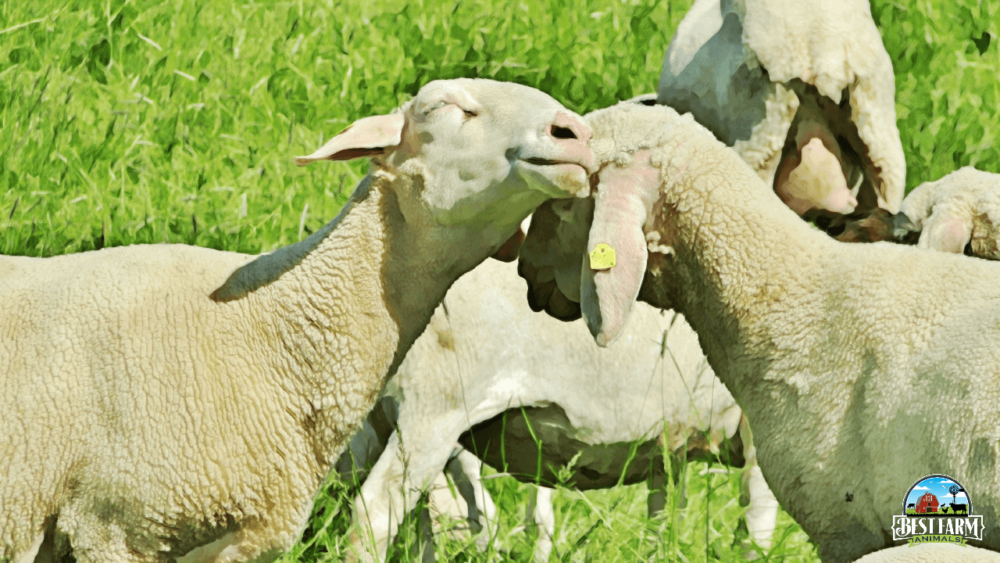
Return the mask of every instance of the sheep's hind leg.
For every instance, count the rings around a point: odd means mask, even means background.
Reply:
[[[209,543],[194,549],[177,559],[177,563],[268,563],[278,558],[292,546],[306,528],[313,504],[311,491],[304,487],[297,487],[291,484],[302,480],[289,479],[283,482],[273,482],[269,488],[273,495],[269,510],[263,516],[244,519],[238,523],[238,527]]]
[[[14,563],[59,563],[67,559],[70,552],[70,546],[68,538],[64,535],[57,532],[57,520],[53,517],[40,534],[33,545],[38,545],[38,550],[34,557],[30,557],[24,554],[14,559]],[[41,544],[37,543],[39,537],[42,539]]]
[[[483,462],[469,451],[462,449],[458,454],[453,456],[446,465],[446,470],[451,477],[468,507],[468,518],[470,529],[477,534],[476,541],[477,546],[481,551],[485,551],[496,533],[496,526],[497,508],[491,496],[482,484],[481,475]]]
[[[664,510],[666,503],[666,474],[663,459],[663,450],[659,449],[652,462],[649,474],[647,480],[647,514],[649,518],[655,518]]]

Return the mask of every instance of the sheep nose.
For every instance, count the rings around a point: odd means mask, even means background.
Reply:
[[[592,135],[591,129],[579,118],[560,111],[556,114],[555,118],[548,128],[547,133],[558,141],[565,139],[582,141],[584,143],[588,142]]]
[[[594,172],[594,159],[593,154],[587,144],[593,134],[591,129],[580,117],[561,111],[556,113],[555,118],[546,129],[546,133],[551,137],[556,146],[562,150],[565,157],[581,165],[590,173]]]

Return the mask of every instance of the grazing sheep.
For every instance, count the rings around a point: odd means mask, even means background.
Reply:
[[[697,0],[675,31],[664,60],[657,101],[682,113],[689,112],[728,146],[732,147],[800,216],[813,209],[843,214],[872,212],[876,207],[897,213],[905,189],[905,161],[896,125],[893,69],[871,15],[867,0],[829,2],[825,0]]]
[[[741,414],[730,394],[709,369],[692,330],[679,316],[642,305],[620,345],[606,351],[589,343],[584,323],[560,323],[532,313],[524,303],[525,285],[512,266],[490,260],[456,281],[386,388],[386,393],[399,399],[397,427],[378,461],[372,468],[355,503],[356,530],[351,539],[363,559],[381,561],[403,515],[415,505],[421,491],[442,471],[461,435],[461,444],[495,467],[528,482],[556,486],[559,467],[572,467],[565,484],[582,489],[603,488],[652,479],[663,487],[662,451],[655,440],[665,438],[675,472],[686,458],[712,456],[740,466],[753,457],[745,427],[739,435]],[[748,529],[760,545],[767,547],[775,523],[777,504],[752,462],[744,472],[745,490],[749,494]],[[537,559],[546,560],[555,525],[547,491],[536,500],[535,520],[542,527]],[[662,493],[651,500],[655,512],[663,508]],[[528,430],[519,408],[524,407],[533,429]],[[542,441],[541,456],[532,435]]]
[[[529,87],[482,80],[431,81],[397,113],[361,119],[298,164],[372,156],[372,167],[338,217],[304,241],[259,257],[179,245],[132,246],[50,258],[0,257],[0,434],[4,441],[0,473],[0,559],[26,562],[69,543],[77,561],[268,561],[290,546],[305,527],[315,495],[326,474],[452,283],[500,248],[536,206],[549,198],[589,193],[589,126],[550,97]]]
[[[925,183],[912,190],[903,203],[902,211],[913,223],[912,229],[921,232],[917,246],[961,254],[969,244],[973,255],[1000,261],[1000,174],[979,171],[971,167],[965,167],[933,182]]]
[[[903,201],[900,212],[895,214],[879,209],[860,220],[848,222],[843,231],[833,238],[843,242],[868,242],[887,241],[956,253],[964,252],[969,255],[1000,261],[1000,197],[1000,175],[966,167],[932,182],[927,182],[913,189]]]
[[[987,261],[889,244],[845,245],[802,222],[762,185],[758,176],[702,126],[668,108],[625,104],[587,116],[595,134],[591,144],[603,167],[587,246],[574,253],[579,258],[602,242],[618,253],[616,266],[598,271],[583,268],[580,292],[584,316],[598,343],[606,346],[622,332],[635,298],[683,313],[697,333],[711,366],[735,397],[753,428],[758,462],[774,495],[816,543],[823,561],[848,561],[891,544],[892,515],[899,510],[898,495],[925,474],[944,473],[960,481],[977,500],[975,510],[991,523],[1000,515],[1000,474],[996,469],[1000,438],[1000,358],[993,343],[998,338],[1000,267]],[[1000,550],[1000,527],[987,526],[981,546]]]

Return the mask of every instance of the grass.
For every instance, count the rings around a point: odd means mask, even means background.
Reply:
[[[772,549],[766,553],[748,545],[739,523],[743,510],[738,503],[740,471],[698,462],[690,464],[684,474],[687,487],[687,508],[679,508],[680,497],[676,487],[668,488],[667,509],[655,520],[646,516],[646,485],[621,486],[613,489],[583,492],[561,488],[554,493],[556,527],[550,561],[582,562],[687,561],[744,561],[746,553],[757,551],[763,561],[811,562],[819,560],[805,533],[782,511],[779,516]],[[438,561],[531,561],[536,535],[526,524],[526,505],[532,486],[498,475],[487,467],[484,471],[484,483],[499,508],[498,525],[489,551],[478,551],[472,538],[447,539],[442,531],[455,522],[444,521],[437,531],[435,553]],[[342,542],[351,520],[338,504],[329,509],[319,508],[304,541],[284,557],[285,562],[338,560],[346,548]],[[389,552],[389,561],[420,561],[411,551],[421,535],[414,518],[401,525],[400,538]],[[351,487],[337,482],[332,488],[337,493],[322,497],[324,502],[347,494]],[[324,534],[312,534],[326,525]]]
[[[470,76],[510,80],[541,88],[580,114],[655,89],[666,44],[691,2],[640,0],[464,0],[401,2],[342,0],[311,3],[198,0],[149,1],[41,1],[0,3],[0,253],[45,256],[132,243],[177,242],[244,252],[266,251],[301,239],[334,216],[365,171],[365,162],[294,168],[291,156],[308,153],[357,117],[390,111],[431,79]],[[908,189],[965,165],[1000,173],[998,4],[978,1],[877,0],[872,10],[896,69],[898,121],[908,165]],[[701,473],[705,466],[694,464],[688,474],[689,507],[656,521],[645,517],[643,485],[586,493],[563,490],[556,494],[557,532],[554,554],[560,561],[737,560],[738,473]],[[438,559],[525,561],[531,552],[531,534],[515,531],[521,526],[528,487],[500,477],[487,483],[502,512],[495,552],[482,554],[457,539],[438,542]],[[317,501],[313,522],[305,538],[284,561],[338,560],[348,522],[348,485],[332,482]],[[803,532],[782,512],[771,560],[815,561]],[[416,529],[408,523],[397,558],[406,560]]]

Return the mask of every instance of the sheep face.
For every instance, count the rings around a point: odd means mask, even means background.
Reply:
[[[697,126],[690,115],[680,116],[664,106],[651,107],[626,102],[585,116],[594,133],[591,143],[600,171],[591,178],[597,187],[593,200],[550,201],[536,210],[520,256],[519,273],[528,283],[528,301],[534,311],[544,310],[555,318],[568,321],[584,316],[591,331],[602,346],[610,343],[623,328],[640,289],[648,262],[653,269],[666,267],[672,253],[671,241],[652,229],[652,211],[661,175],[659,165],[649,162],[654,150],[675,138],[674,120]],[[615,252],[617,265],[609,269],[591,269],[590,256],[600,245],[607,245]],[[657,304],[669,303],[665,296],[659,296]],[[663,123],[663,127],[650,127],[649,122]]]
[[[499,254],[515,255],[522,235],[517,225],[537,206],[547,199],[589,195],[589,175],[594,167],[594,156],[587,144],[592,134],[589,126],[578,116],[547,95],[527,86],[477,79],[456,79],[430,82],[396,113],[360,119],[310,156],[295,159],[300,166],[317,160],[344,160],[366,156],[373,157],[373,167],[400,176],[420,179],[396,185],[399,208],[408,223],[464,228],[472,225],[492,242],[502,242],[514,232],[514,244],[500,247]]]
[[[401,145],[387,161],[394,167],[405,167],[408,160],[419,159],[435,176],[433,190],[425,189],[420,197],[440,223],[459,224],[491,220],[499,213],[510,212],[509,221],[520,222],[525,216],[514,209],[502,209],[497,203],[529,193],[542,197],[536,203],[551,197],[586,196],[589,192],[588,174],[593,168],[593,156],[586,144],[592,133],[583,120],[540,91],[521,85],[480,80],[431,81],[404,109],[407,123]]]
[[[920,185],[909,194],[902,205],[902,211],[909,222],[902,231],[919,232],[918,247],[962,254],[968,246],[973,255],[996,260],[1000,258],[1000,227],[1000,175],[977,170],[971,167],[965,167],[934,181]]]

